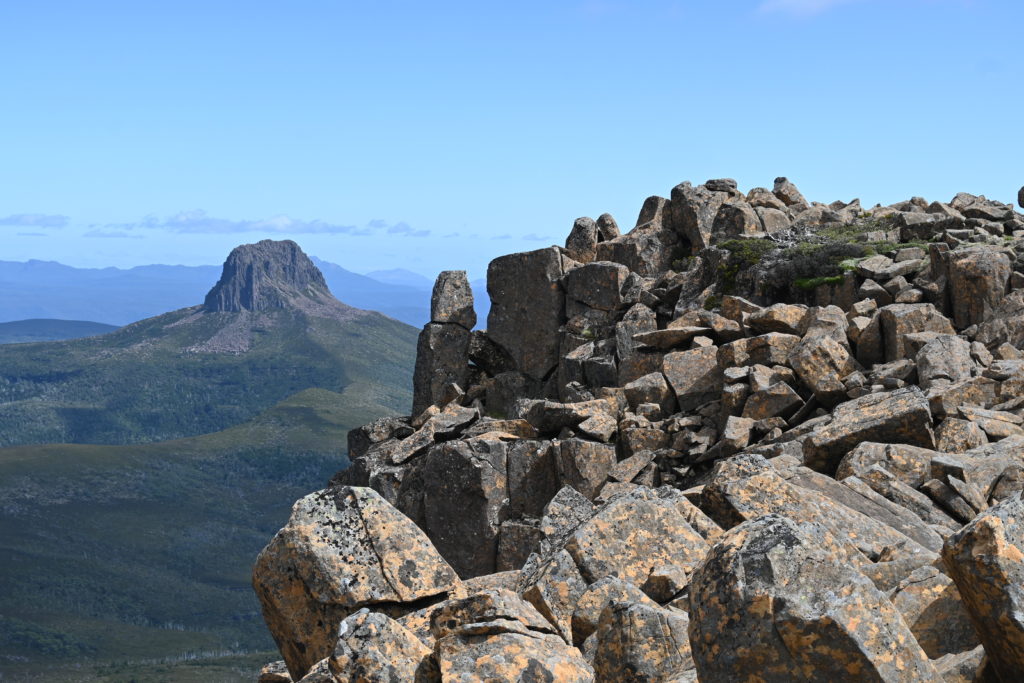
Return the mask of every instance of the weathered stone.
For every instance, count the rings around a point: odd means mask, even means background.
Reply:
[[[564,273],[563,259],[557,248],[548,248],[535,251],[501,256],[489,264],[487,289],[491,300],[487,331],[489,337],[509,354],[520,372],[536,380],[543,380],[558,361],[559,343],[558,331],[564,320],[565,298],[559,282]]]
[[[845,398],[846,388],[841,379],[858,369],[858,365],[851,357],[848,351],[831,337],[827,336],[807,337],[794,348],[789,358],[789,363],[803,384],[812,391],[817,399],[826,406],[832,406]]]
[[[718,361],[722,367],[760,365],[772,366],[786,364],[793,350],[801,340],[799,336],[780,333],[768,333],[762,335],[740,339],[720,346]]]
[[[895,444],[863,442],[843,457],[836,470],[836,480],[842,480],[850,476],[864,477],[868,469],[875,465],[880,465],[902,482],[915,488],[931,477],[931,460],[940,453],[933,450],[904,444]]]
[[[594,499],[608,476],[611,469],[616,462],[615,447],[610,444],[597,443],[580,439],[569,439],[553,443],[556,466],[561,484],[571,486],[590,500]]]
[[[747,327],[755,334],[774,332],[802,336],[807,329],[809,323],[808,316],[808,307],[801,305],[780,303],[772,305],[750,314],[746,320]]]
[[[674,394],[664,376],[661,372],[655,372],[644,376],[625,385],[625,394],[631,410],[635,411],[640,404],[647,403],[655,403],[667,414],[675,412],[674,407],[676,403]]]
[[[340,487],[312,493],[296,502],[289,521],[258,556],[253,571],[253,585],[263,607],[263,615],[294,679],[300,679],[313,665],[328,656],[335,644],[337,623],[362,606],[383,603],[411,603],[423,599],[444,597],[460,583],[455,573],[434,548],[424,533],[371,489]]]
[[[950,295],[955,323],[957,327],[962,329],[971,325],[983,323],[992,313],[1002,301],[1007,291],[1007,284],[1011,270],[1010,258],[1002,252],[987,248],[972,248],[964,250],[957,250],[952,252],[949,259]]]
[[[453,323],[429,323],[424,327],[419,336],[413,382],[413,400],[412,413],[416,417],[430,406],[439,402],[447,384],[452,383],[462,386],[467,386],[470,333],[466,327]]]
[[[875,441],[887,443],[903,443],[930,448],[935,447],[928,401],[915,386],[885,394],[871,394],[843,403],[835,408],[832,421],[825,426],[816,430],[804,441],[803,450],[805,464],[818,471],[832,472],[846,453],[862,441]]]
[[[988,440],[983,430],[975,423],[970,421],[952,417],[946,417],[936,430],[936,446],[939,451],[951,453],[963,453],[977,447],[987,444]]]
[[[617,323],[615,329],[616,353],[620,361],[632,355],[635,348],[643,343],[636,339],[636,335],[657,330],[657,319],[655,314],[650,308],[640,303],[636,303],[626,312],[621,321]]]
[[[633,584],[613,576],[609,576],[601,579],[588,586],[577,602],[572,618],[572,628],[574,644],[579,646],[596,630],[603,611],[612,603],[634,603],[657,607],[656,603],[650,600],[645,593]]]
[[[257,683],[294,683],[290,675],[286,663],[282,660],[278,660],[264,665],[261,670],[258,677]]]
[[[902,581],[890,598],[926,654],[933,659],[949,654],[969,651],[980,645],[979,640],[957,590],[951,579],[934,567],[928,566],[916,570]]]
[[[497,439],[477,437],[437,444],[415,461],[415,467],[402,483],[398,507],[424,529],[438,550],[462,578],[493,573],[496,569],[497,546],[500,524],[506,518],[508,509],[507,444]]]
[[[612,602],[603,611],[595,634],[597,641],[594,668],[598,681],[631,681],[652,683],[675,680],[694,667],[688,636],[689,621],[685,612],[667,609],[639,602],[628,603]]]
[[[762,230],[769,235],[773,235],[779,233],[787,231],[791,228],[791,221],[788,215],[782,210],[776,208],[764,207],[755,207],[754,210],[761,222]]]
[[[710,245],[715,219],[722,204],[731,197],[728,193],[714,191],[705,186],[693,187],[688,181],[673,188],[671,195],[672,222],[676,231],[687,239],[694,254]]]
[[[594,681],[593,671],[576,648],[566,644],[536,609],[509,591],[498,590],[481,593],[465,599],[451,601],[435,611],[431,623],[431,631],[437,639],[435,653],[443,681],[475,680],[488,681],[563,681],[578,683]]]
[[[765,388],[754,392],[746,399],[743,409],[742,417],[760,420],[778,416],[785,419],[790,417],[805,404],[798,394],[786,382],[777,382]]]
[[[771,514],[738,526],[719,540],[692,578],[690,590],[690,643],[701,680],[746,680],[754,676],[764,682],[806,680],[859,681],[863,680],[908,681],[935,680],[937,673],[890,601],[867,579],[850,565],[846,555],[823,527]]]
[[[599,241],[609,241],[617,238],[621,235],[619,227],[616,221],[612,215],[608,213],[604,213],[599,216],[596,222],[598,230],[598,237]]]
[[[763,235],[763,227],[760,219],[754,208],[745,202],[736,200],[730,200],[721,204],[712,225],[712,234],[717,235],[741,237],[747,237]]]
[[[438,276],[434,284],[431,301],[431,322],[438,323],[453,323],[461,325],[467,329],[471,329],[475,326],[477,318],[474,308],[473,294],[465,271],[442,271]]]
[[[689,575],[685,569],[675,564],[663,565],[653,568],[641,587],[644,593],[654,601],[662,604],[670,602],[684,591],[689,582]]]
[[[631,494],[613,499],[573,533],[565,546],[589,584],[609,576],[615,576],[638,585],[642,584],[654,567],[665,564],[678,564],[689,572],[702,559],[707,550],[708,544],[689,524],[677,508],[674,499],[676,492],[642,488]]]
[[[638,226],[627,234],[611,240],[597,243],[596,260],[613,262],[623,264],[633,272],[644,277],[653,277],[672,268],[673,263],[688,252],[677,233],[652,222]]]
[[[943,559],[957,587],[985,650],[1000,678],[1005,681],[1021,679],[1024,674],[1024,621],[1021,616],[1024,611],[1024,502],[1018,497],[1012,497],[979,515],[965,527],[948,539],[943,550]]]
[[[572,618],[577,602],[588,587],[571,557],[564,549],[555,554],[551,561],[540,571],[537,577],[522,593],[522,597],[531,604],[549,621],[566,643],[572,644],[574,640],[572,629]]]
[[[499,530],[495,567],[498,573],[508,573],[522,568],[527,561],[531,554],[538,551],[543,540],[543,534],[535,522],[525,521],[506,520],[501,523]],[[466,581],[468,590],[472,593],[473,589],[468,584],[482,577],[472,577]],[[483,590],[482,586],[476,590]]]
[[[595,309],[610,311],[616,309],[623,303],[622,290],[630,270],[621,264],[605,261],[597,261],[578,267],[567,273],[563,281],[567,298]]]
[[[970,344],[961,337],[953,335],[938,335],[920,349],[915,358],[920,386],[927,391],[934,383],[941,381],[957,382],[970,378],[974,367],[971,357]]]
[[[830,530],[837,539],[858,549],[867,557],[878,557],[886,546],[905,546],[917,554],[934,557],[921,545],[896,529],[834,499],[818,490],[786,481],[762,456],[742,454],[716,464],[702,495],[702,507],[722,528],[729,528],[768,514],[777,514],[803,521],[815,522]]]
[[[686,412],[717,398],[722,389],[722,376],[719,364],[719,348],[712,346],[688,351],[669,353],[664,356],[662,370],[676,396],[679,410]]]
[[[793,183],[784,177],[779,177],[775,179],[772,193],[788,207],[796,205],[807,204],[806,200]]]
[[[569,257],[580,263],[589,263],[595,260],[598,240],[598,228],[594,220],[588,217],[576,218],[565,244],[566,251]]]
[[[509,513],[514,517],[540,518],[545,507],[557,492],[559,488],[554,454],[550,442],[522,439],[509,444],[507,452],[507,485],[509,501]]]
[[[369,683],[390,683],[394,681],[411,681],[415,683],[426,683],[437,679],[438,672],[430,649],[405,627],[383,614],[370,612],[365,608],[341,621],[335,646],[327,664],[336,681],[359,681]]]
[[[1005,342],[1017,349],[1024,349],[1024,290],[1017,290],[1011,291],[996,308],[989,319],[979,326],[975,339],[990,349],[995,349]]]
[[[910,333],[927,331],[955,335],[955,331],[950,321],[931,304],[893,304],[880,308],[879,313],[882,332],[885,343],[885,358],[889,361],[906,358],[911,354],[907,354],[905,336]]]

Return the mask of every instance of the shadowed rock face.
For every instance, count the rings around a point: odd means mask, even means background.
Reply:
[[[321,272],[295,242],[290,240],[278,241],[264,240],[255,244],[241,245],[232,251],[225,262],[221,278],[207,295],[203,306],[207,311],[218,312],[258,311],[284,308],[300,297],[315,299],[331,298],[329,290]]]

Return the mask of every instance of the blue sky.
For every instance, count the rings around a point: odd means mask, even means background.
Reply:
[[[575,217],[610,212],[629,229],[646,195],[668,193],[677,182],[729,176],[747,189],[786,174],[812,199],[891,203],[915,195],[945,200],[961,189],[1011,202],[1024,181],[1024,53],[1016,37],[1024,27],[1024,4],[1016,0],[808,0],[519,2],[515,3],[280,1],[131,2],[35,0],[0,4],[0,260],[52,259],[78,266],[220,263],[232,246],[268,237],[293,237],[309,252],[358,272],[399,267],[431,275],[444,268],[464,268],[479,278],[493,256],[562,242]]]

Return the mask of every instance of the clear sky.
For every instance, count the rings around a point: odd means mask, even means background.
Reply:
[[[625,229],[632,226],[644,198],[684,181],[733,176],[745,190],[786,174],[811,199],[891,203],[914,195],[946,200],[961,189],[1012,202],[1024,180],[1024,5],[1020,0],[844,0],[409,2],[162,0],[0,2],[0,260],[48,259],[79,266],[220,263],[233,245],[270,237],[295,239],[310,253],[358,272],[401,267],[431,276],[443,268],[464,268],[478,278],[495,255],[562,243],[575,217],[611,212]]]

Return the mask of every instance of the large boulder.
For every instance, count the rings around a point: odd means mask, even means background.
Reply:
[[[981,513],[962,529],[948,539],[943,550],[943,559],[961,595],[990,661],[1004,682],[1024,679],[1024,503],[1018,494]]]
[[[501,524],[508,516],[508,444],[498,438],[483,436],[437,444],[416,460],[413,470],[405,475],[398,497],[398,508],[423,528],[437,549],[463,578],[493,573],[496,569],[497,547]]]
[[[487,288],[491,301],[487,330],[489,338],[507,352],[520,372],[535,380],[542,381],[558,362],[560,345],[559,328],[565,321],[565,295],[559,282],[566,270],[561,253],[556,247],[498,257],[489,264]]]
[[[437,679],[437,668],[432,656],[432,651],[416,635],[394,620],[383,614],[371,612],[364,608],[342,621],[338,629],[338,639],[328,662],[328,666],[336,682],[389,683],[396,681],[409,681],[413,683],[429,683]]]
[[[596,633],[594,668],[598,681],[628,681],[656,683],[675,680],[694,668],[688,636],[688,621],[686,612],[663,608],[643,602],[616,602],[608,605],[601,614]]]
[[[428,323],[419,335],[413,381],[413,401],[412,412],[414,416],[419,415],[430,406],[440,402],[447,384],[453,383],[462,387],[466,386],[469,372],[468,357],[470,338],[470,331],[465,327],[456,323]]]
[[[863,441],[910,444],[934,449],[934,440],[929,402],[916,386],[880,394],[871,394],[837,405],[830,423],[813,431],[803,444],[804,461],[810,468],[829,473],[834,472],[843,456]]]
[[[569,645],[557,634],[553,626],[531,605],[508,590],[500,589],[487,591],[459,600],[453,600],[436,610],[431,618],[431,633],[436,640],[435,653],[443,681],[563,681],[569,683],[588,683],[594,680],[593,671],[576,648]]]
[[[955,325],[961,329],[984,322],[999,305],[1006,293],[1007,285],[1011,271],[1011,260],[1005,253],[988,248],[970,248],[951,252],[949,259],[950,296]]]
[[[438,275],[433,288],[431,302],[431,322],[438,323],[451,323],[458,324],[470,330],[475,326],[477,318],[474,307],[473,293],[467,277],[466,271],[443,271]]]
[[[717,398],[721,394],[723,380],[722,371],[719,365],[719,350],[715,345],[696,349],[665,354],[661,369],[677,399],[679,410],[686,412]]]
[[[776,515],[767,515],[736,527],[721,538],[692,577],[690,589],[690,644],[701,681],[758,680],[767,683],[800,680],[858,681],[937,681],[935,669],[890,601],[850,563],[842,547],[819,525],[798,522]]]
[[[383,605],[401,614],[402,606],[432,599],[442,600],[459,585],[459,579],[421,530],[370,488],[338,487],[311,493],[295,503],[288,524],[280,530],[258,556],[253,571],[253,586],[262,605],[264,618],[295,681],[303,677],[312,666],[332,654],[336,642],[338,623],[363,606]]]
[[[671,195],[672,222],[675,230],[686,238],[694,253],[710,246],[715,220],[723,203],[731,198],[729,192],[712,190],[707,184],[694,187],[687,181],[673,188]]]
[[[949,319],[944,316],[931,304],[890,304],[879,309],[880,323],[885,346],[885,360],[890,361],[913,357],[905,338],[909,334],[920,332],[932,332],[955,335],[956,333]]]

